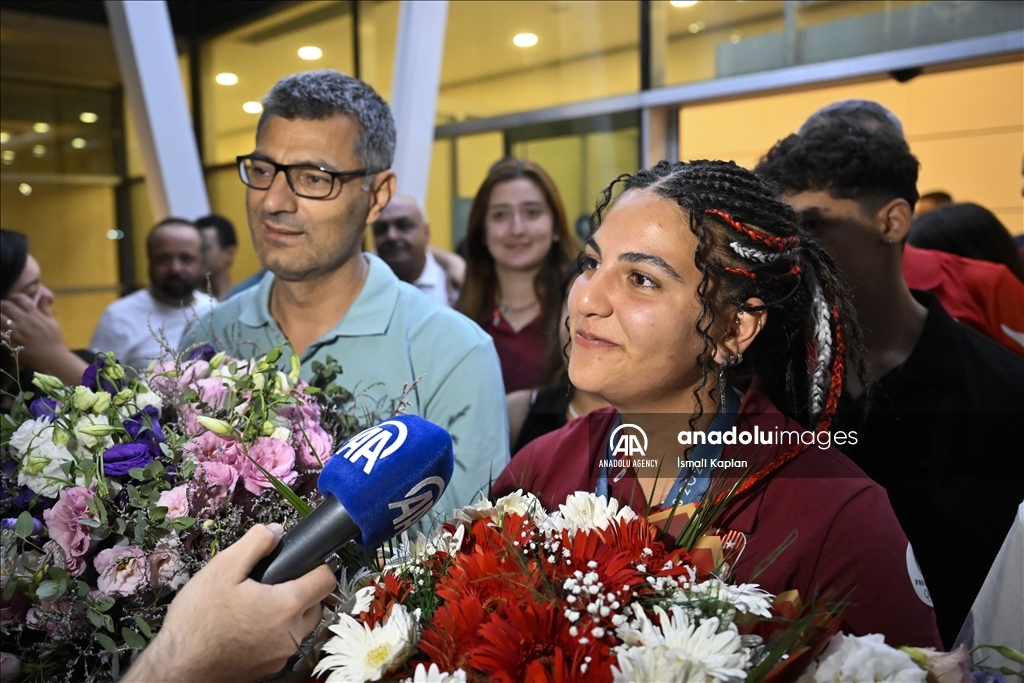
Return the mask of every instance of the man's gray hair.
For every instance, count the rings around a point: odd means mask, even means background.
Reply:
[[[853,126],[873,131],[881,129],[888,130],[901,140],[905,137],[902,125],[898,117],[885,107],[874,101],[855,99],[850,99],[833,103],[820,109],[809,117],[797,133],[802,135],[811,129],[837,121],[841,121]]]
[[[294,74],[278,81],[263,100],[263,111],[257,127],[257,138],[270,117],[278,116],[291,120],[297,119],[318,120],[341,114],[352,116],[360,126],[354,154],[364,167],[377,171],[389,169],[393,161],[396,139],[396,129],[389,106],[374,89],[362,81],[333,70],[326,69]]]

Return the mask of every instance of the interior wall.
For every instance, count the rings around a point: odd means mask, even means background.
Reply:
[[[1013,235],[1024,233],[1024,205],[1022,201],[1022,154],[1024,150],[1024,61],[923,75],[903,84],[891,79],[684,107],[680,113],[680,158],[685,160],[707,158],[729,159],[751,169],[776,141],[797,130],[810,114],[829,103],[852,98],[875,100],[891,110],[901,119],[910,148],[921,163],[918,188],[921,193],[939,190],[948,191],[956,201],[976,202],[994,212]]]
[[[115,242],[107,237],[107,232],[116,228],[114,187],[103,185],[75,185],[34,183],[30,196],[22,196],[16,183],[1,183],[0,188],[0,222],[5,228],[27,234],[30,252],[42,266],[42,283],[55,292],[56,298],[53,310],[61,326],[66,342],[70,348],[86,348],[101,313],[119,294],[117,250]],[[86,288],[93,290],[86,292],[66,291]]]

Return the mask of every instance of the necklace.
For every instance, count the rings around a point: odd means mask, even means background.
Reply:
[[[533,300],[532,302],[518,307],[508,306],[500,304],[498,306],[499,312],[504,316],[513,315],[527,311],[539,305],[539,301]]]
[[[573,400],[571,397],[567,408],[569,413],[573,419],[577,419],[579,416],[573,405]]]

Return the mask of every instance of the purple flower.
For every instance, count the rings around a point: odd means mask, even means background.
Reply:
[[[82,385],[94,391],[104,390],[112,395],[117,394],[121,387],[122,382],[112,382],[109,377],[110,372],[103,372],[107,361],[107,355],[102,353],[97,355],[95,359],[86,369],[83,374],[82,381]]]
[[[143,410],[124,421],[124,427],[132,439],[133,443],[145,444],[152,458],[158,457],[161,453],[160,445],[164,440],[164,435],[159,420],[159,414],[155,406],[146,406]]]
[[[104,473],[109,476],[124,476],[133,468],[146,466],[154,459],[150,452],[148,444],[140,442],[129,443],[116,445],[106,450],[103,455],[104,463]]]
[[[0,529],[11,530],[15,528],[17,522],[17,518],[4,518],[0,520]],[[33,526],[30,536],[38,536],[42,531],[44,527],[42,521],[34,517],[32,518]]]
[[[58,403],[56,399],[47,396],[43,396],[32,401],[29,406],[29,410],[33,417],[37,419],[44,418],[48,418],[51,422],[56,416],[56,410]]]
[[[209,344],[203,344],[203,345],[195,347],[190,353],[187,360],[197,360],[210,361],[217,352],[215,348]]]

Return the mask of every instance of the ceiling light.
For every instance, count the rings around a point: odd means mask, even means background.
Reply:
[[[10,133],[6,131],[0,131],[0,144],[5,144],[10,141],[11,137]]]
[[[693,6],[697,4],[697,0],[670,0],[670,5],[674,7],[681,8],[689,7]]]
[[[4,164],[11,164],[15,159],[16,153],[12,150],[4,150],[0,156]]]
[[[740,42],[741,38],[741,34],[737,32],[730,35],[729,39],[732,44],[736,44]]]
[[[29,196],[32,192],[32,187],[27,183],[21,183],[18,187],[19,192],[24,196]]]
[[[80,114],[79,120],[84,123],[89,123],[89,124],[97,122],[99,118],[97,114],[93,112],[85,111]]]
[[[228,86],[238,84],[238,78],[236,74],[228,72],[223,73],[220,73],[215,76],[215,81],[219,84]]]
[[[513,41],[514,45],[524,48],[533,46],[538,43],[538,38],[536,34],[530,33],[521,33],[513,36]]]
[[[43,144],[38,144],[33,146],[32,152],[33,156],[37,157],[37,158],[45,156],[46,152],[46,148]]]
[[[80,137],[74,137],[71,142],[71,146],[75,149],[82,149],[87,146],[87,142],[84,138]]]
[[[124,233],[120,230],[116,229],[112,229],[107,231],[106,235],[107,235],[108,239],[113,240],[118,240],[124,238]]]
[[[49,132],[50,128],[49,124],[42,122],[38,122],[33,125],[34,132],[39,133],[44,133]]]
[[[701,21],[691,23],[688,27],[690,33],[694,34],[698,33],[703,30],[706,26],[705,22]]]
[[[319,59],[322,57],[322,51],[320,48],[313,46],[303,46],[298,51],[298,56],[303,59],[311,61]]]
[[[242,106],[243,111],[250,114],[258,114],[262,112],[263,108],[260,102],[254,101],[248,101],[250,102],[245,102]]]

